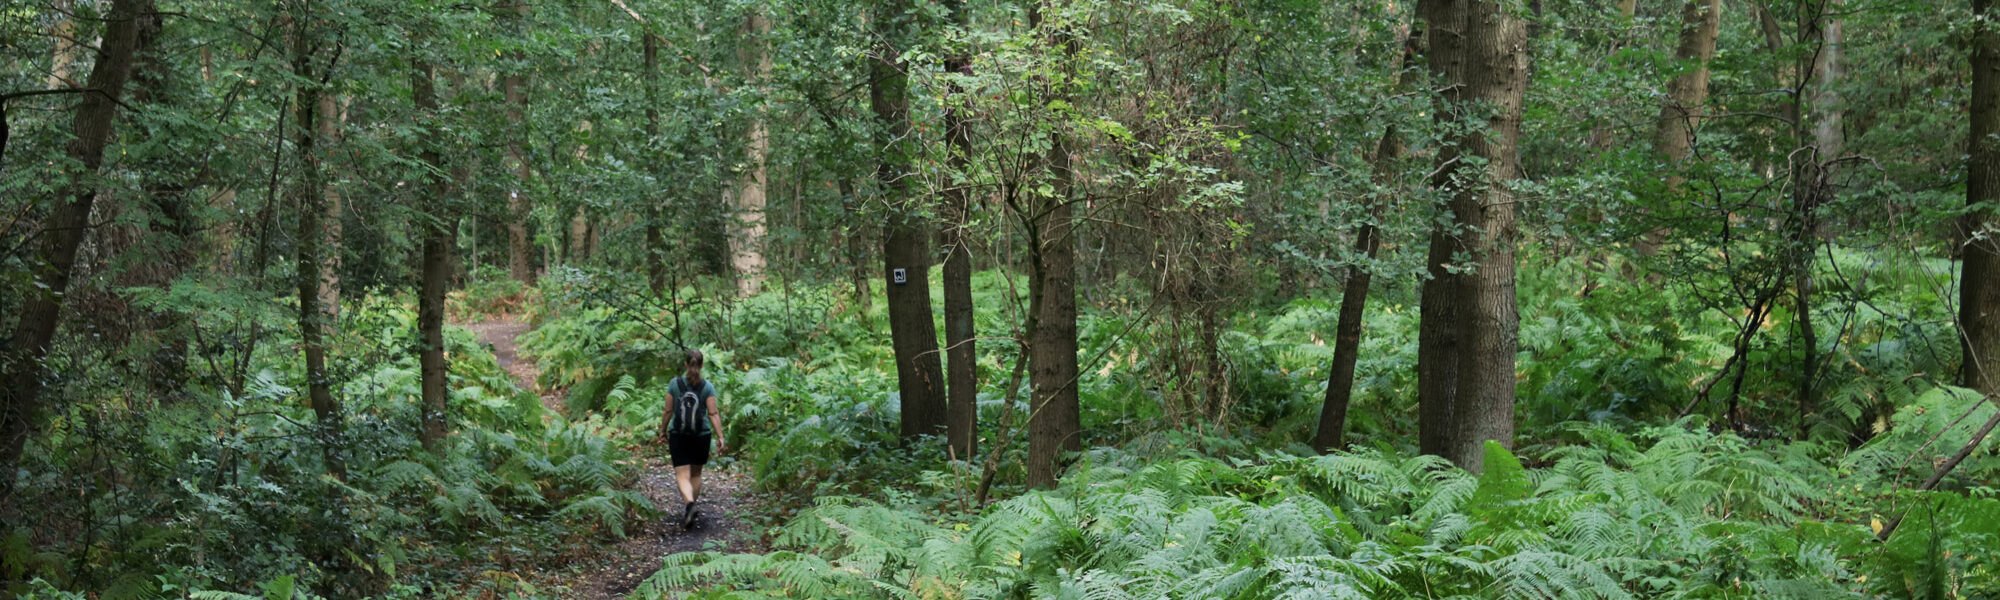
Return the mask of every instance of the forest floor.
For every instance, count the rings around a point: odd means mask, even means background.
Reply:
[[[711,550],[726,552],[756,552],[762,544],[761,536],[742,521],[756,505],[747,474],[736,468],[714,464],[704,472],[703,496],[696,510],[702,514],[694,528],[685,531],[677,521],[683,505],[664,446],[651,444],[630,449],[641,470],[630,484],[664,512],[662,516],[639,525],[627,539],[614,545],[577,550],[574,555],[585,557],[580,573],[566,581],[548,582],[569,589],[575,599],[606,600],[621,598],[659,569],[663,557],[673,553]],[[531,329],[528,324],[512,320],[497,320],[460,325],[475,333],[482,343],[490,346],[502,368],[515,377],[521,388],[534,391],[552,414],[563,410],[563,390],[540,389],[536,384],[538,369],[533,361],[517,356],[515,338]]]

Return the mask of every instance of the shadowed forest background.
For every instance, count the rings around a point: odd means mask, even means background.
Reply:
[[[1983,0],[1158,0],[495,0],[0,0],[0,596],[43,599],[544,598],[2000,598],[2000,378],[2000,196],[2000,15]],[[715,460],[727,515],[712,538],[663,538],[658,432],[667,387],[688,347],[707,353],[731,450]],[[633,554],[652,538],[689,544]]]

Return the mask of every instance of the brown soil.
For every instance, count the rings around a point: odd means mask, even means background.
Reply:
[[[662,558],[670,554],[695,551],[754,552],[762,549],[762,539],[741,520],[755,505],[747,475],[737,468],[720,467],[714,463],[704,472],[702,497],[697,505],[698,521],[693,529],[684,530],[678,520],[684,505],[663,445],[629,448],[641,468],[630,485],[664,513],[661,517],[638,525],[630,537],[614,546],[585,550],[582,572],[548,583],[548,588],[568,588],[568,597],[601,600],[621,598],[659,569]],[[514,321],[490,321],[461,325],[476,334],[482,343],[490,346],[502,368],[514,376],[524,389],[535,390],[551,413],[562,411],[562,391],[537,388],[535,362],[517,356],[515,338],[530,329],[527,324]]]

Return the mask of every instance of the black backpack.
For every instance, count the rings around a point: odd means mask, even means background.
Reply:
[[[680,435],[698,435],[707,433],[705,401],[701,394],[704,389],[692,389],[684,377],[677,377],[672,382],[669,401],[673,410],[670,420],[669,433]]]

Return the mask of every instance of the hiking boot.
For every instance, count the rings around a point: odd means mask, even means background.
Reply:
[[[682,524],[684,529],[691,527],[696,517],[695,502],[687,502],[685,506],[682,520]]]

